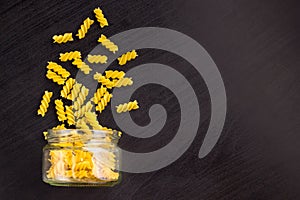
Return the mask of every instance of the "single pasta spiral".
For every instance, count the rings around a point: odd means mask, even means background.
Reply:
[[[101,114],[102,112],[110,101],[113,96],[113,95],[108,92],[107,91],[98,103],[96,107],[96,111],[99,111]]]
[[[63,85],[65,83],[66,79],[60,76],[54,72],[50,70],[48,70],[46,76],[46,77],[54,82],[55,82],[60,85]]]
[[[93,129],[97,130],[101,130],[102,128],[102,127],[99,123],[97,119],[97,117],[96,113],[92,112],[86,112],[85,115],[85,120],[86,120],[88,124],[90,124]]]
[[[64,108],[62,100],[58,99],[56,100],[55,101],[55,107],[57,112],[58,120],[62,122],[66,120],[67,119],[66,114],[64,110]]]
[[[70,51],[72,52],[60,53],[60,61],[64,62],[72,60],[77,58],[81,58],[81,52],[77,51]]]
[[[121,79],[125,76],[125,72],[121,71],[113,70],[107,70],[109,71],[105,71],[105,76],[108,80],[110,78],[114,79],[118,78],[116,79]]]
[[[71,101],[75,101],[75,100],[79,94],[80,93],[82,84],[78,83],[75,83],[71,91],[71,94],[68,95],[68,99],[73,100]]]
[[[130,86],[133,84],[132,78],[129,78],[125,77],[123,78],[122,78],[115,83],[114,87],[121,88],[119,87]]]
[[[80,39],[84,38],[87,32],[90,27],[94,22],[95,21],[90,19],[90,18],[86,18],[88,19],[85,19],[83,23],[80,27],[80,29],[79,29],[77,34],[75,35]]]
[[[84,62],[79,58],[75,59],[73,59],[75,60],[71,63],[76,66],[77,66],[77,68],[81,70],[84,74],[89,74],[92,69]]]
[[[107,38],[105,35],[101,34],[100,38],[98,40],[99,44],[100,43],[106,48],[110,51],[114,53],[117,51],[118,51],[118,46],[108,39]]]
[[[99,7],[95,9],[94,8],[94,12],[98,22],[100,23],[100,27],[102,28],[106,26],[108,26],[108,22],[106,18],[105,18],[103,13],[101,9]]]
[[[107,91],[107,88],[106,88],[102,86],[99,88],[98,88],[94,95],[93,100],[96,105],[99,101],[100,101],[103,96]]]
[[[78,119],[82,117],[83,117],[86,112],[90,112],[93,108],[93,106],[91,102],[89,100],[87,103],[78,110],[74,112],[74,116]]]
[[[51,98],[53,94],[52,92],[45,91],[45,92],[42,98],[41,103],[37,112],[39,116],[40,114],[43,118],[44,117],[48,109]]]
[[[139,108],[137,100],[135,100],[135,101],[122,104],[121,104],[115,107],[118,109],[116,110],[118,114],[119,113],[126,112],[128,111],[135,110]]]
[[[59,75],[64,78],[68,78],[70,76],[70,72],[69,72],[60,65],[54,62],[48,62],[48,64],[47,69],[51,70],[55,72]]]
[[[69,95],[75,83],[75,79],[71,78],[69,78],[65,83],[65,84],[62,89],[61,92],[61,97],[66,98],[70,100],[71,100],[70,96],[72,95]]]
[[[107,56],[103,55],[88,55],[88,56],[87,60],[91,63],[99,63],[103,64],[107,63],[107,58],[108,60]]]
[[[72,106],[65,106],[66,110],[66,115],[68,124],[70,125],[74,125],[75,123],[75,119],[74,114],[72,108]]]
[[[66,33],[62,35],[54,35],[53,38],[54,42],[52,43],[59,43],[57,44],[65,43],[69,41],[73,41],[73,38],[72,33]]]
[[[82,86],[81,91],[78,95],[74,103],[74,108],[75,110],[79,110],[80,108],[83,104],[86,99],[87,96],[89,92],[89,88],[88,90],[85,86]]]
[[[122,65],[120,66],[124,65],[129,61],[135,59],[138,55],[136,51],[137,50],[133,50],[130,52],[128,52],[124,54],[120,57],[118,58],[119,62],[119,65]]]
[[[99,73],[97,73],[94,75],[94,79],[98,81],[100,83],[105,86],[109,89],[113,88],[115,84],[115,82],[111,81],[103,76]]]

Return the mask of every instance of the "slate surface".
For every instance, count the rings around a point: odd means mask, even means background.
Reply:
[[[190,200],[249,199],[280,200],[299,199],[300,177],[300,137],[299,112],[300,88],[299,5],[298,1],[260,0],[221,1],[217,0],[191,1],[178,0],[150,1],[145,0],[77,1],[60,1],[54,0],[36,1],[1,1],[1,57],[0,78],[1,116],[0,121],[1,127],[0,144],[1,154],[0,199],[58,199],[144,199],[186,199]],[[95,40],[99,35],[100,29],[95,25],[84,40],[60,46],[52,44],[51,37],[55,34],[70,31],[75,32],[83,20],[88,16],[92,16],[92,10],[101,5],[112,25],[102,31],[109,36],[129,29],[146,26],[165,27],[182,32],[198,41],[209,53],[217,65],[223,78],[227,92],[228,110],[225,126],[220,139],[211,153],[203,159],[198,159],[197,155],[209,123],[210,111],[210,100],[204,81],[189,64],[174,55],[164,52],[142,49],[140,58],[129,64],[128,69],[140,64],[154,61],[172,66],[188,79],[193,87],[200,103],[201,119],[197,136],[188,151],[174,163],[158,171],[142,174],[134,174],[124,173],[122,183],[114,188],[65,188],[51,187],[41,181],[41,165],[42,147],[46,144],[42,136],[42,131],[57,124],[53,103],[45,120],[35,115],[42,94],[45,89],[52,89],[58,98],[60,88],[44,78],[46,62],[50,60],[57,61],[58,53],[79,48],[85,56],[97,44]],[[120,146],[130,151],[145,152],[161,148],[172,139],[180,122],[180,110],[175,96],[166,88],[156,85],[146,85],[134,94],[144,108],[131,114],[137,124],[142,125],[149,123],[148,110],[153,103],[161,103],[170,112],[164,130],[151,139],[137,139],[124,134]],[[105,125],[117,128],[108,109],[101,122]],[[70,66],[65,66],[74,74],[77,71]]]

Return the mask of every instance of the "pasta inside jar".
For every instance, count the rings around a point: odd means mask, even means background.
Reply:
[[[117,145],[120,135],[118,131],[90,130],[70,129],[60,130],[52,130],[48,130],[47,142],[49,143],[43,148],[43,181],[51,185],[62,186],[113,186],[120,182],[120,173],[118,170],[120,166],[120,150]]]

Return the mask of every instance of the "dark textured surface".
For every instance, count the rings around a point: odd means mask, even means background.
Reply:
[[[0,91],[1,100],[0,171],[0,199],[120,199],[124,200],[129,199],[204,199],[208,200],[223,199],[266,199],[279,200],[300,199],[300,130],[299,117],[300,86],[299,5],[298,1],[262,0],[221,0],[190,1],[178,0],[150,1],[146,0],[78,1],[31,1],[1,1],[1,31],[0,40],[1,44]],[[99,35],[99,28],[95,25],[84,40],[60,46],[52,44],[51,37],[55,34],[70,31],[75,32],[85,18],[92,15],[92,10],[100,5],[105,10],[111,26],[102,31],[109,36],[128,29],[146,26],[166,27],[180,31],[192,37],[205,47],[218,66],[225,83],[228,99],[228,112],[224,130],[218,143],[212,152],[205,158],[201,160],[197,158],[198,151],[209,123],[210,111],[209,95],[203,81],[188,64],[173,55],[145,50],[137,61],[131,62],[129,67],[144,63],[155,61],[167,64],[177,69],[189,79],[197,94],[201,110],[201,124],[196,139],[186,153],[173,164],[156,172],[141,174],[132,174],[124,173],[122,183],[114,188],[65,188],[53,187],[43,183],[41,179],[41,164],[42,148],[45,144],[42,135],[42,131],[57,124],[52,103],[45,120],[35,115],[42,94],[45,89],[52,89],[58,98],[59,87],[44,78],[46,61],[50,60],[57,61],[58,53],[79,48],[85,56],[96,44],[95,40]],[[147,151],[159,148],[167,143],[176,132],[179,120],[178,102],[169,90],[154,85],[150,85],[138,90],[134,95],[139,98],[144,109],[131,114],[139,125],[148,124],[147,108],[154,102],[163,104],[170,111],[165,129],[158,135],[146,141],[131,138],[125,135],[120,145],[126,149],[138,151]],[[117,128],[108,110],[102,123]],[[68,66],[74,75],[75,70]]]

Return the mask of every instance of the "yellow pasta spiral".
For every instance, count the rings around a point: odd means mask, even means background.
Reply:
[[[62,35],[54,35],[53,38],[54,42],[52,43],[59,43],[57,44],[65,43],[69,41],[73,41],[73,38],[72,33],[66,33]]]
[[[136,51],[137,50],[133,50],[130,52],[128,52],[124,54],[120,57],[118,58],[119,62],[119,65],[122,65],[120,66],[124,65],[129,61],[135,59],[138,55]]]
[[[105,18],[103,13],[101,9],[99,7],[95,9],[94,8],[94,12],[98,22],[100,23],[100,27],[102,28],[106,26],[108,26],[108,22],[106,18]]]
[[[86,112],[90,112],[93,108],[93,106],[91,102],[90,101],[88,102],[84,105],[78,110],[74,112],[74,116],[78,119],[82,117],[83,117]]]
[[[81,90],[82,84],[74,82],[76,83],[74,84],[70,94],[68,95],[68,99],[73,100],[71,101],[75,101],[75,100],[79,94]]]
[[[54,72],[50,70],[48,70],[46,76],[46,77],[54,82],[55,82],[60,85],[63,85],[65,82],[67,80]]]
[[[89,88],[88,90],[85,86],[82,86],[81,90],[76,99],[74,102],[74,109],[76,110],[80,109],[80,108],[83,104],[86,99],[87,96],[89,92]]]
[[[107,91],[107,88],[106,88],[102,86],[99,88],[98,88],[94,95],[94,96],[93,100],[96,105],[99,101],[100,101],[103,96]]]
[[[96,80],[100,83],[105,86],[109,89],[111,89],[113,86],[114,88],[115,82],[111,81],[103,76],[99,73],[97,73],[94,75],[94,79]]]
[[[72,106],[65,106],[66,110],[66,115],[68,124],[70,125],[74,125],[75,123],[75,119],[74,114],[72,108]]]
[[[39,116],[40,114],[43,118],[44,117],[48,109],[51,98],[53,94],[52,92],[45,91],[45,92],[42,98],[41,103],[37,112]]]
[[[100,38],[98,40],[99,44],[100,43],[106,48],[110,51],[114,53],[117,51],[118,51],[118,46],[108,39],[107,38],[105,35],[101,34]]]
[[[135,100],[135,101],[122,104],[121,104],[117,106],[116,105],[117,111],[117,113],[127,112],[128,111],[135,110],[139,108],[137,100]]]
[[[96,107],[96,111],[99,111],[101,114],[102,112],[110,101],[113,96],[113,95],[108,92],[107,91],[98,103]]]
[[[61,92],[61,97],[66,98],[70,100],[71,100],[70,96],[72,95],[69,95],[75,83],[75,79],[71,78],[69,78],[65,83],[65,84],[62,89]]]
[[[86,124],[86,123],[85,119],[82,118],[76,121],[76,128],[83,129],[87,130],[91,128]]]
[[[77,51],[69,51],[71,52],[61,53],[60,54],[60,61],[64,62],[72,60],[77,58],[81,58],[81,52]]]
[[[58,99],[56,100],[55,101],[55,107],[57,112],[58,120],[61,121],[61,122],[66,120],[67,119],[66,117],[66,113],[65,113],[63,104],[62,100]]]
[[[115,83],[114,87],[118,87],[117,88],[125,86],[131,86],[133,83],[132,78],[129,78],[125,77],[123,78],[122,78]]]
[[[64,78],[68,78],[70,76],[70,72],[69,72],[64,68],[60,65],[54,62],[48,62],[48,64],[47,69],[51,70],[55,72],[59,75]]]
[[[107,70],[109,71],[105,71],[105,76],[108,80],[109,78],[113,79],[121,79],[125,76],[125,72],[121,71],[113,70]]]
[[[91,63],[100,63],[102,64],[107,63],[107,58],[108,60],[107,56],[103,55],[88,55],[88,56],[87,60]]]
[[[93,129],[97,130],[101,130],[102,128],[102,127],[99,123],[97,119],[97,117],[96,113],[92,112],[86,112],[85,115],[85,120],[86,120],[88,124],[90,124]]]
[[[75,60],[71,63],[76,66],[77,66],[77,68],[81,70],[84,74],[89,74],[92,70],[86,63],[81,60],[82,59],[76,58],[78,59],[73,59]]]
[[[90,19],[90,18],[86,18],[88,19],[85,19],[83,23],[80,27],[80,29],[79,29],[77,34],[75,35],[80,39],[84,38],[87,32],[90,27],[94,22],[95,21]]]

